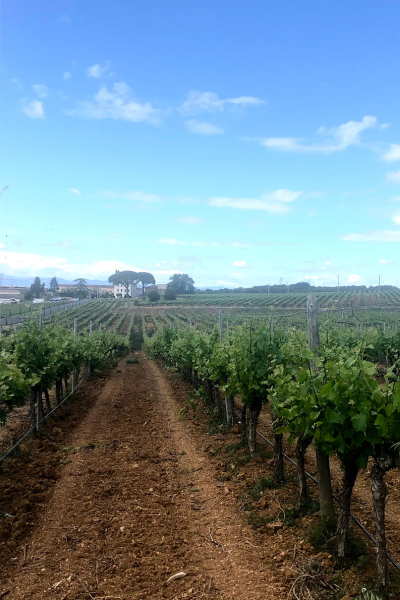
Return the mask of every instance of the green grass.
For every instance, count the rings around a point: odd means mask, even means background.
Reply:
[[[336,525],[327,525],[320,522],[311,527],[306,534],[307,541],[319,552],[327,552],[332,555],[335,553],[336,531]],[[348,567],[354,564],[366,564],[369,558],[367,546],[364,540],[349,526],[346,554],[344,558],[341,562],[341,566]]]

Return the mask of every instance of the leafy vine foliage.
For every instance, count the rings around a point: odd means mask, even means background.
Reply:
[[[101,331],[94,332],[90,340],[88,332],[78,335],[75,341],[72,331],[58,324],[45,326],[41,331],[35,323],[30,322],[18,331],[2,336],[0,344],[0,423],[4,425],[8,414],[13,408],[24,404],[30,391],[31,425],[43,416],[42,393],[48,398],[48,390],[55,384],[57,401],[62,400],[63,386],[73,371],[77,373],[90,362],[91,370],[101,370],[107,367],[111,359],[126,354],[129,346],[127,339],[113,332]],[[34,413],[37,408],[38,414]]]
[[[197,387],[203,385],[217,412],[223,413],[220,390],[225,394],[228,425],[232,423],[232,400],[238,395],[248,413],[248,440],[251,453],[256,451],[256,433],[257,421],[263,404],[270,403],[273,417],[275,450],[275,478],[282,477],[282,434],[288,434],[290,443],[295,442],[300,493],[299,506],[303,510],[309,502],[303,455],[312,443],[317,452],[326,455],[336,455],[340,460],[343,471],[343,479],[337,516],[336,552],[339,562],[345,557],[348,534],[351,496],[359,469],[366,467],[369,459],[374,459],[375,463],[371,473],[371,486],[378,545],[377,560],[379,584],[384,588],[387,584],[386,542],[384,520],[386,487],[384,481],[384,473],[398,465],[400,432],[399,336],[391,336],[386,347],[376,333],[358,342],[353,333],[349,335],[342,331],[324,331],[318,351],[309,350],[307,336],[299,330],[287,328],[280,330],[262,326],[257,328],[238,326],[224,342],[220,343],[217,330],[209,334],[194,328],[162,328],[145,344],[150,356],[161,358],[178,370]],[[383,356],[391,356],[393,364],[387,371],[383,382],[378,380],[373,360]]]

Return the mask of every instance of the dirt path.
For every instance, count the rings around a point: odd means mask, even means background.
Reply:
[[[206,598],[248,600],[275,600],[286,598],[288,587],[282,580],[282,569],[274,558],[269,539],[261,546],[252,530],[237,513],[235,501],[228,488],[215,479],[216,471],[205,454],[201,436],[195,437],[177,415],[177,405],[165,376],[154,362],[148,360],[141,354],[139,364],[127,365],[124,359],[105,382],[93,406],[75,429],[64,449],[62,470],[48,502],[43,505],[31,536],[16,550],[9,569],[5,569],[2,580],[2,592],[9,590],[9,600],[78,599],[115,599],[128,600],[174,598]],[[167,578],[180,571],[187,573],[186,577],[166,585]],[[26,561],[22,558],[25,542],[27,552]]]

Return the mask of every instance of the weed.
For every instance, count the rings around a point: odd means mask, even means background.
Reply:
[[[126,359],[126,364],[139,364],[139,360],[136,358],[128,358],[130,359]]]
[[[181,456],[186,455],[186,452],[184,451],[182,451],[179,453]]]
[[[363,587],[361,595],[354,599],[357,600],[382,600],[382,597],[377,595],[374,591],[370,591],[364,588]]]
[[[231,476],[229,475],[217,475],[218,474],[214,475],[214,477],[217,481],[222,482],[230,481],[231,480]]]
[[[247,518],[247,521],[249,525],[256,529],[262,528],[266,525],[274,521],[274,517],[260,515],[257,511],[251,511]]]
[[[336,532],[336,528],[334,524],[326,524],[319,522],[311,527],[306,534],[307,541],[319,551],[327,552],[334,555],[335,550]],[[348,533],[348,538],[345,558],[340,561],[342,567],[348,567],[354,564],[362,564],[368,562],[368,552],[366,544],[350,527]]]
[[[260,477],[258,481],[248,492],[251,497],[255,500],[259,499],[264,491],[268,489],[273,489],[274,482],[272,477]]]
[[[297,524],[298,520],[302,517],[306,515],[313,515],[320,507],[319,502],[310,497],[308,497],[307,503],[305,507],[300,508],[298,504],[295,504],[292,509],[285,510],[285,516],[286,514],[285,523],[289,526],[293,526]]]
[[[239,466],[243,466],[247,464],[253,459],[253,455],[249,453],[241,457],[236,460],[236,466],[241,467]]]
[[[190,409],[195,413],[197,406],[196,398],[194,396],[190,395],[187,399],[187,403]]]
[[[182,419],[186,419],[186,411],[187,411],[186,407],[181,407],[177,412],[178,418],[184,420]]]
[[[225,451],[227,454],[231,454],[241,449],[246,446],[246,442],[242,440],[237,443],[233,444],[228,444],[226,447]]]
[[[294,597],[298,599],[333,600],[340,600],[343,596],[337,577],[333,576],[328,568],[317,560],[314,559],[309,562],[298,566],[295,572],[292,583],[289,596],[292,597],[292,592]]]

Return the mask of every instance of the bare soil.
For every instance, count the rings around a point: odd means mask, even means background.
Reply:
[[[264,491],[258,498],[248,494],[261,477],[272,474],[271,460],[266,453],[254,458],[249,457],[246,448],[236,450],[234,446],[240,439],[240,428],[236,427],[225,436],[213,424],[206,408],[202,403],[187,405],[193,390],[173,374],[138,352],[139,364],[127,364],[124,358],[107,376],[93,378],[84,384],[72,401],[58,411],[38,437],[24,444],[20,455],[8,461],[2,472],[0,536],[3,569],[1,592],[16,600],[138,599],[209,598],[224,600],[283,600],[294,597],[290,590],[294,581],[310,563],[318,564],[324,582],[331,582],[334,571],[333,558],[325,553],[318,553],[304,540],[304,532],[319,516],[311,515],[289,525],[285,521],[285,513],[298,492],[294,478],[282,489]],[[373,564],[351,568],[345,575],[346,584],[353,593],[374,573]],[[186,575],[168,584],[169,577],[181,572]],[[328,598],[325,590],[314,598]]]

